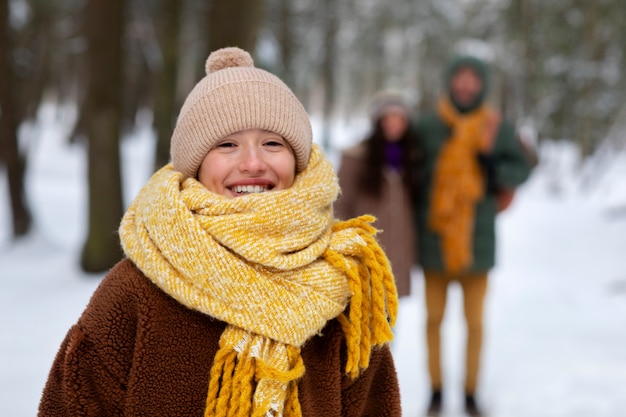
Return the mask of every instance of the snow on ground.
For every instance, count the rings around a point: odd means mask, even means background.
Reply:
[[[584,170],[574,148],[553,142],[543,147],[542,164],[518,194],[513,206],[498,219],[499,243],[499,265],[491,274],[485,319],[486,323],[482,373],[478,398],[492,417],[618,417],[626,414],[626,175],[626,153],[605,164],[600,177],[584,184],[579,178]],[[41,117],[48,125],[39,131],[38,140],[29,144],[30,161],[26,190],[36,218],[33,234],[12,244],[10,238],[8,195],[4,171],[0,174],[0,416],[34,417],[51,362],[69,326],[77,319],[102,275],[84,275],[78,268],[78,258],[84,234],[86,198],[84,151],[80,145],[64,146],[62,140],[63,114],[44,111]],[[425,350],[421,273],[415,270],[413,295],[402,300],[393,348],[401,386],[404,416],[422,415],[428,396]],[[461,416],[464,330],[460,289],[452,286],[442,331],[446,416]],[[144,129],[123,142],[125,197],[130,200],[149,175],[153,145],[150,132]]]

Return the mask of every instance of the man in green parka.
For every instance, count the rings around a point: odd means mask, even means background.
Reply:
[[[445,77],[445,94],[439,99],[436,110],[431,114],[424,114],[416,123],[418,145],[424,159],[417,169],[421,185],[415,207],[415,214],[419,249],[418,258],[424,273],[427,322],[428,363],[432,391],[428,411],[429,416],[438,416],[442,408],[442,381],[440,357],[440,326],[444,315],[448,285],[456,281],[462,286],[467,330],[465,409],[470,416],[481,416],[475,396],[479,370],[482,339],[482,319],[488,272],[495,265],[495,220],[498,212],[506,208],[512,199],[515,189],[527,179],[531,170],[512,125],[501,117],[499,112],[485,103],[488,84],[488,70],[485,63],[475,57],[461,56],[451,62]]]

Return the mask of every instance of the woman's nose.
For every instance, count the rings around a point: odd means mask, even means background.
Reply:
[[[259,150],[254,147],[250,147],[242,150],[240,165],[240,169],[244,172],[262,172],[266,169],[266,165]]]

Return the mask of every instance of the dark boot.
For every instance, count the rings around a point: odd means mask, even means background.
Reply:
[[[473,394],[466,394],[465,399],[465,410],[467,415],[471,417],[480,417],[483,415],[482,414],[477,405],[476,402],[475,398]]]
[[[442,394],[441,390],[433,390],[428,408],[427,415],[429,417],[436,417],[440,416],[442,408]]]

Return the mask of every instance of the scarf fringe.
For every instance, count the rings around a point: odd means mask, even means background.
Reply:
[[[398,304],[397,292],[389,261],[387,257],[376,241],[375,236],[377,230],[370,224],[376,219],[368,214],[357,218],[336,223],[333,227],[334,232],[349,228],[354,228],[365,243],[361,248],[360,254],[356,254],[359,261],[356,268],[345,260],[344,255],[356,255],[351,253],[347,254],[340,254],[328,248],[323,257],[331,264],[346,274],[352,293],[348,314],[342,313],[338,318],[346,337],[348,352],[346,367],[346,373],[354,379],[359,375],[361,371],[368,367],[372,348],[390,342],[393,338],[392,328],[395,324],[397,316]]]
[[[283,415],[287,417],[301,416],[301,411],[298,395],[297,381],[304,373],[304,365],[299,348],[292,346],[287,347],[290,369],[286,371],[280,371],[267,364],[247,351],[239,353],[223,344],[215,356],[214,363],[210,373],[209,387],[204,417],[231,417],[244,416],[263,417],[269,415]],[[270,380],[287,386],[283,411],[267,398],[260,401],[253,401],[256,385],[262,380]]]

